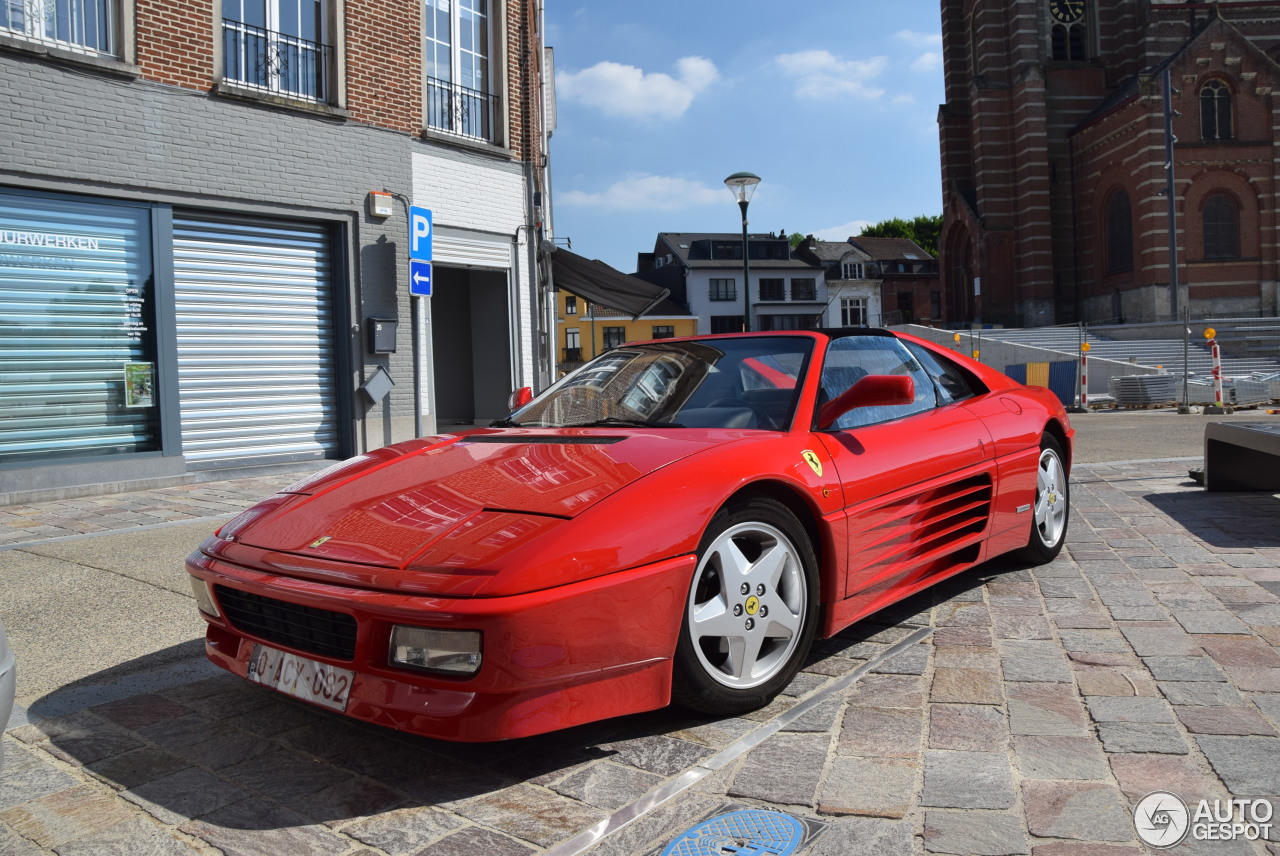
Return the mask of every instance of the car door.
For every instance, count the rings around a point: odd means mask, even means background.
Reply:
[[[865,614],[941,576],[978,561],[990,514],[992,490],[992,456],[990,436],[983,422],[969,412],[962,402],[940,401],[934,381],[916,357],[895,337],[856,335],[833,340],[827,351],[821,381],[823,398],[834,398],[864,375],[905,374],[913,379],[916,399],[911,404],[857,408],[839,419],[831,429],[820,434],[842,485],[848,561],[840,614]]]

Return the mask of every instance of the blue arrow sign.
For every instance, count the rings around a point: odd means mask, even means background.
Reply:
[[[410,206],[410,215],[409,219],[410,229],[410,250],[409,255],[411,259],[427,262],[432,261],[432,211],[422,207]]]
[[[410,260],[410,295],[431,296],[432,263],[427,261]]]

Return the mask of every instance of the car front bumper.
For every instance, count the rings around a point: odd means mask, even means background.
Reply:
[[[696,559],[688,555],[547,590],[496,598],[442,598],[357,588],[263,572],[198,553],[187,560],[188,573],[209,583],[216,595],[220,586],[297,606],[350,616],[355,619],[354,658],[339,659],[256,635],[222,617],[207,616],[206,653],[212,662],[244,678],[256,643],[355,672],[344,714],[354,718],[424,736],[461,741],[499,740],[533,735],[610,717],[660,708],[670,702],[671,665],[686,597]],[[391,629],[395,624],[482,632],[482,666],[469,678],[440,675],[389,665],[388,650]]]

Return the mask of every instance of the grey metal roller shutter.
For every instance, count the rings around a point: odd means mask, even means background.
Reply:
[[[338,453],[336,389],[333,349],[333,292],[329,235],[323,226],[255,220],[224,220],[175,215],[173,231],[178,364],[183,452],[192,466],[239,463],[239,459],[262,462],[331,457]]]

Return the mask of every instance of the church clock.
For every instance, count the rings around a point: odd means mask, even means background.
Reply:
[[[1085,0],[1048,0],[1048,5],[1051,16],[1058,22],[1069,24],[1077,22],[1083,17]]]

